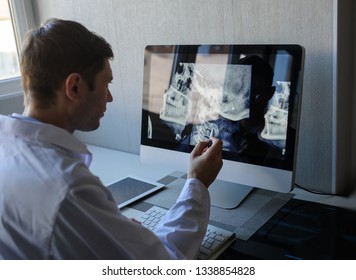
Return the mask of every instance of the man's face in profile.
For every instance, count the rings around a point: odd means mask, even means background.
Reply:
[[[77,119],[77,124],[76,129],[84,131],[90,131],[94,130],[98,128],[100,124],[100,120],[104,115],[105,110],[106,112],[106,106],[107,102],[112,102],[113,98],[110,91],[108,87],[113,78],[112,76],[112,72],[109,60],[106,59],[104,69],[97,74],[95,78],[95,86],[94,90],[89,90],[89,86],[87,89],[82,103],[79,107],[78,111],[76,115]]]

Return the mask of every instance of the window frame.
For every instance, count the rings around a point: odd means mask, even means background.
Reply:
[[[16,44],[17,48],[17,53],[20,54],[22,42],[24,38],[27,31],[35,27],[34,14],[33,12],[32,1],[24,0],[8,0],[9,5],[10,9],[11,19],[15,35]],[[23,90],[21,84],[21,77],[16,77],[14,78],[0,80],[0,100],[18,96],[23,94]]]

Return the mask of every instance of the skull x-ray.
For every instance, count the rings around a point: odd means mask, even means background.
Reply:
[[[213,130],[216,137],[219,133],[219,127],[214,123],[220,116],[233,121],[237,121],[249,117],[249,102],[251,86],[251,66],[247,65],[202,64],[184,63],[180,63],[169,87],[163,97],[163,102],[160,114],[161,119],[169,122],[169,124],[175,131],[177,140],[183,139],[177,134],[183,130],[183,126],[187,125],[188,118],[193,125],[191,135],[190,144],[193,145],[202,140],[209,138],[209,134]]]
[[[216,138],[218,137],[220,130],[217,124],[213,121],[217,120],[220,116],[233,121],[237,121],[249,117],[249,104],[251,85],[251,66],[247,65],[224,65],[198,64],[193,81],[193,88],[198,95],[198,100],[195,113],[193,129],[190,144],[195,146],[199,141],[206,140],[209,136],[212,130]],[[218,72],[222,76],[217,76]]]
[[[221,105],[221,109],[220,114],[224,117],[233,121],[238,121],[245,118],[249,118],[249,102],[251,86],[251,65],[228,65],[225,82],[225,86],[222,94]]]

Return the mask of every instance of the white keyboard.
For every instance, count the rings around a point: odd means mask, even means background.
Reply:
[[[235,233],[209,224],[203,242],[202,242],[198,259],[216,259],[228,246],[234,242],[235,238]],[[157,225],[162,218],[168,210],[157,206],[153,206],[137,219],[145,227],[151,230],[155,229]]]

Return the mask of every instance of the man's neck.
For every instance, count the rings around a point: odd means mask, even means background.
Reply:
[[[64,129],[68,131],[69,133],[73,133],[74,132],[67,124],[67,118],[58,110],[56,110],[56,107],[44,108],[46,109],[36,107],[36,108],[30,106],[26,106],[24,111],[22,115],[26,117],[32,118],[37,120],[41,122],[51,124]]]

